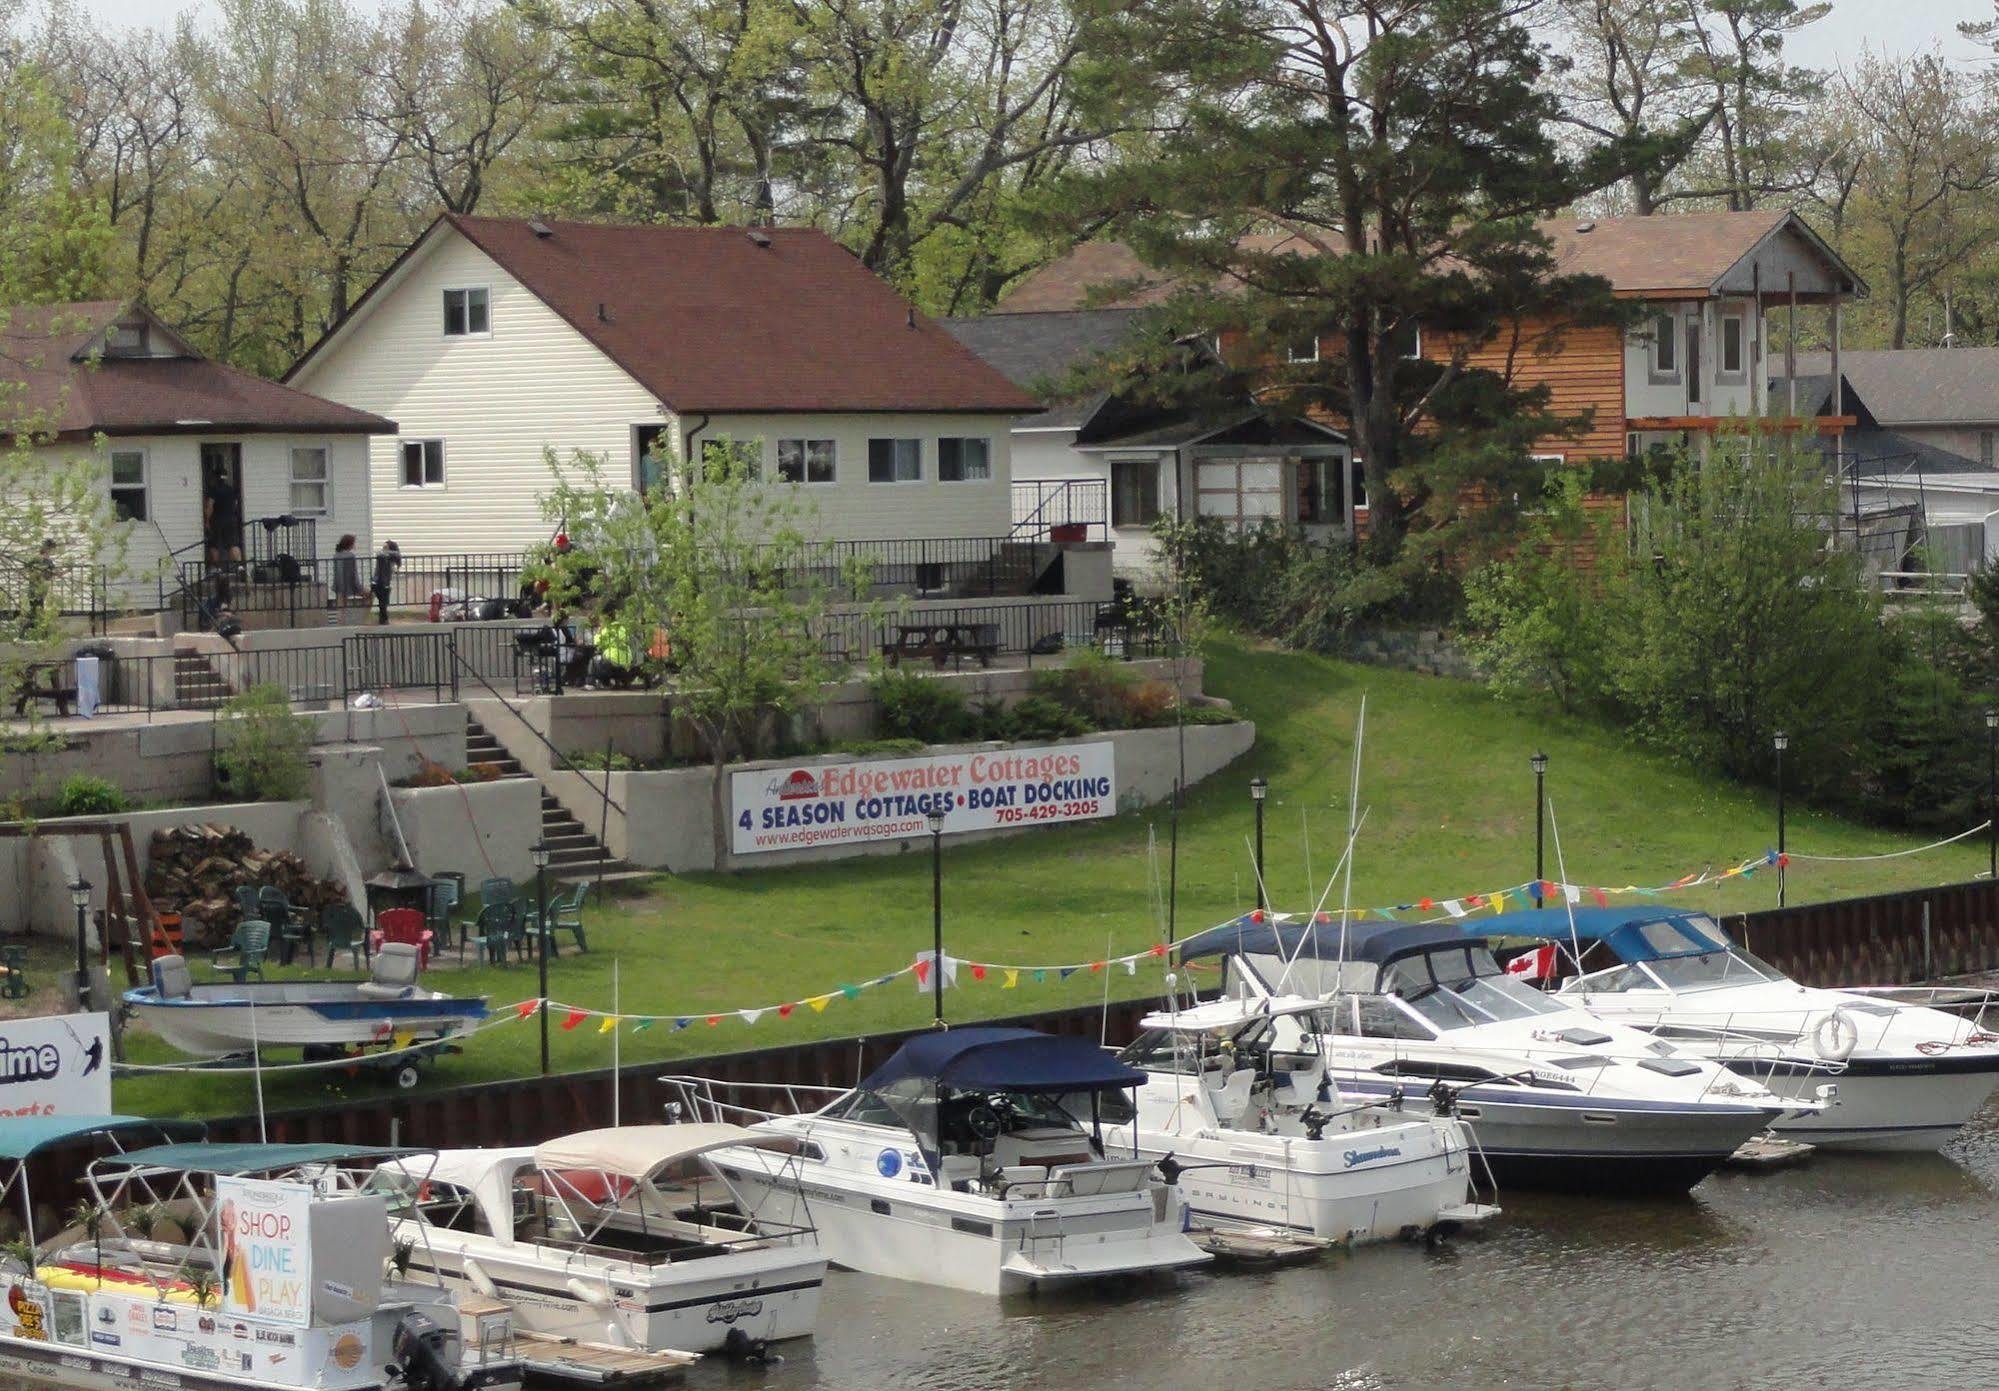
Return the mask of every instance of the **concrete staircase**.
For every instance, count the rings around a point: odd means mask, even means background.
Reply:
[[[551,847],[550,871],[557,880],[608,879],[641,878],[645,873],[612,856],[596,837],[542,786],[541,795],[542,840]],[[475,720],[467,720],[467,764],[497,766],[501,778],[531,777],[493,733]]]
[[[176,706],[183,709],[215,709],[226,703],[234,693],[206,656],[194,648],[176,648],[174,655],[174,689]]]

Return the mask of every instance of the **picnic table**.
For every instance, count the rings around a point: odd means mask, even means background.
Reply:
[[[65,685],[63,679],[66,663],[58,661],[31,662],[25,666],[14,705],[14,714],[24,715],[28,702],[35,699],[49,699],[55,703],[58,716],[65,717],[71,713],[71,706],[78,694],[74,683]]]
[[[982,666],[989,666],[1001,647],[998,624],[949,621],[935,622],[918,621],[894,625],[894,638],[883,644],[882,653],[890,666],[898,666],[904,657],[929,657],[937,669],[942,669],[947,661],[956,662],[967,656],[975,657]]]

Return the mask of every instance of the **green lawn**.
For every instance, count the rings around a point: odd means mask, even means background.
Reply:
[[[1291,909],[1317,900],[1340,855],[1355,716],[1364,693],[1369,719],[1360,803],[1367,814],[1353,873],[1356,907],[1456,896],[1519,883],[1533,873],[1533,785],[1527,757],[1538,747],[1550,754],[1548,789],[1573,883],[1660,883],[1705,867],[1730,865],[1775,844],[1773,797],[1712,782],[1628,747],[1614,732],[1499,702],[1474,685],[1227,643],[1212,658],[1207,688],[1234,701],[1260,727],[1256,751],[1193,792],[1180,839],[1179,922],[1181,936],[1251,906],[1249,778],[1269,778],[1265,849],[1273,899]],[[921,853],[738,875],[666,876],[587,913],[591,953],[556,961],[551,993],[562,1001],[609,1008],[613,960],[621,963],[624,1011],[684,1017],[782,1003],[902,968],[930,941],[930,857]],[[1036,963],[1084,960],[1140,950],[1163,938],[1168,822],[1160,808],[1085,827],[1049,829],[945,851],[946,951],[962,959]],[[622,1034],[626,1063],[921,1025],[931,1005],[906,978],[814,1012]],[[1791,901],[1842,897],[1971,878],[1985,869],[1986,850],[1980,840],[1916,857],[1859,865],[1793,865]],[[1161,967],[1145,963],[1136,978],[1086,973],[1009,990],[964,979],[946,1003],[958,1019],[1087,1004],[1103,994],[1156,991]],[[248,1078],[121,1078],[119,1107],[159,1113],[226,1114],[250,1109]],[[432,1074],[440,1086],[516,1075],[536,1066],[537,1026],[512,1022],[488,1032]],[[1927,837],[1897,835],[1793,809],[1789,843],[1794,852],[1857,855],[1917,844]],[[326,1073],[266,1077],[266,1103],[276,1110],[385,1084]],[[535,994],[531,967],[433,972],[437,988],[472,988],[499,1005]],[[1775,904],[1774,871],[1688,892],[1675,900],[1728,911]],[[608,1066],[612,1043],[591,1020],[572,1033],[554,1030],[557,1070]],[[158,1040],[133,1035],[133,1061],[169,1060]],[[1546,872],[1559,877],[1551,841]]]

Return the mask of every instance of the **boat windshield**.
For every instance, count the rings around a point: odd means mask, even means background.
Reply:
[[[1644,963],[1644,968],[1669,990],[1690,990],[1782,981],[1784,977],[1772,967],[1741,951],[1728,950],[1660,958]]]
[[[1480,970],[1481,963],[1491,965],[1489,954],[1460,951],[1394,962],[1384,971],[1383,986],[1441,1029],[1457,1028],[1563,1012],[1562,1007],[1544,999],[1538,992],[1492,967],[1490,971]]]

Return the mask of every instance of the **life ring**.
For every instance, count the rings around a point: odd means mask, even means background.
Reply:
[[[1858,1027],[1843,1009],[1835,1008],[1822,1017],[1812,1030],[1811,1037],[1818,1056],[1824,1060],[1843,1063],[1849,1059],[1858,1044]]]

